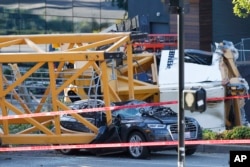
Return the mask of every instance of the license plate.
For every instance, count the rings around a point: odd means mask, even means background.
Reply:
[[[190,138],[191,138],[191,133],[190,132],[186,132],[184,133],[185,139]]]

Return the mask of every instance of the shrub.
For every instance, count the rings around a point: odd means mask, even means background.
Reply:
[[[250,129],[249,127],[241,126],[237,126],[230,130],[226,130],[220,133],[213,132],[212,130],[208,130],[208,129],[203,130],[203,139],[206,140],[224,139],[250,139]]]
[[[204,132],[203,133],[202,136],[203,134],[203,139],[206,140],[213,140],[217,139],[217,133],[212,131],[213,130],[206,129],[202,131]]]
[[[224,139],[250,139],[250,128],[248,127],[243,126],[240,126],[236,127],[231,130],[225,131],[224,134]]]

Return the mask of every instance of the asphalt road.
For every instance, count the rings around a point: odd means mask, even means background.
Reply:
[[[0,167],[177,167],[178,155],[175,151],[168,151],[153,153],[149,159],[134,159],[130,158],[126,155],[112,155],[100,156],[90,155],[85,152],[77,155],[69,156],[63,155],[54,151],[43,151],[35,152],[8,152],[0,153]],[[198,152],[191,156],[186,156],[184,163],[186,167],[228,167],[229,153],[217,154],[219,153],[200,153]]]

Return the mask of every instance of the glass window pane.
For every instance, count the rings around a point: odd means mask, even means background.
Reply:
[[[34,0],[36,1],[28,0],[23,0],[19,1],[19,7],[18,5],[20,13],[27,14],[31,14],[44,15],[45,13],[45,5],[46,7],[45,1],[47,0]]]
[[[91,0],[93,1],[85,0],[75,0],[73,3],[73,15],[76,17],[85,17],[100,18],[100,17],[101,12],[100,14],[101,5],[100,0]]]
[[[20,34],[44,34],[46,31],[46,23],[44,17],[44,16],[35,15],[25,14],[21,14],[20,17]]]
[[[118,23],[123,19],[125,11],[113,5],[111,0],[34,0],[0,0],[0,34],[23,34],[49,33],[54,32],[54,33],[73,32],[93,32],[100,31],[116,23]]]
[[[18,7],[19,9],[19,5],[18,1],[20,0],[1,0],[0,3],[0,9],[1,9],[6,13],[16,13],[19,11]]]
[[[55,16],[72,16],[73,12],[72,11],[72,7],[73,3],[72,5],[73,0],[47,0],[46,3],[46,15]]]
[[[47,29],[47,33],[66,33],[73,32],[73,26],[72,17],[56,16],[48,16],[46,17],[47,25],[46,23]]]
[[[0,13],[0,34],[3,35],[12,35],[19,34],[19,19],[18,15],[10,13],[9,14],[7,13]]]
[[[125,15],[125,10],[121,9],[120,9],[110,1],[102,0],[98,0],[101,1],[101,10],[100,12],[101,18],[116,19],[123,19]]]
[[[99,31],[100,29],[100,20],[98,20],[90,18],[82,18],[74,17],[74,32],[77,33],[92,33],[94,31]]]

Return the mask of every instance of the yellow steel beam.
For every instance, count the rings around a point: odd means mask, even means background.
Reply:
[[[74,113],[76,114],[71,114],[71,116],[72,116],[80,122],[86,126],[95,133],[98,133],[98,129],[95,125],[91,124],[88,120],[79,115],[80,114]],[[57,104],[61,109],[66,110],[71,110],[59,101],[57,99]]]
[[[129,40],[129,36],[126,36],[117,41],[115,43],[105,50],[107,52],[115,51],[116,50],[123,45],[127,43],[126,42],[130,41]]]
[[[96,134],[92,133],[82,133],[74,134],[70,133],[72,134],[66,134],[54,135],[48,136],[44,134],[19,134],[3,135],[1,136],[2,144],[85,144],[89,143],[95,138]]]
[[[28,117],[23,119],[27,120],[26,121],[35,126],[40,130],[46,134],[51,135],[53,134],[48,128],[42,125],[37,121],[36,122],[35,118],[30,118]],[[6,107],[7,107],[12,110],[12,111],[18,115],[22,115],[23,113],[18,109],[10,103],[5,100],[3,100],[5,103]]]
[[[151,66],[151,63],[154,63],[153,58],[153,56],[145,56],[141,57],[143,56],[138,57],[140,56],[135,57],[134,55],[133,59],[134,59],[138,62],[134,62],[133,60],[132,66],[133,64],[133,68],[138,68],[138,69],[142,68],[143,70],[143,65],[149,63],[150,63]],[[127,72],[129,68],[126,66],[122,66],[124,67],[119,68],[119,72],[122,74],[127,73]]]
[[[132,43],[128,43],[127,46],[127,56],[128,70],[129,68],[128,73],[128,84],[129,90],[128,88],[129,96],[129,100],[131,100],[135,98],[134,95],[134,84],[133,79],[134,81],[133,70],[133,65],[132,50]]]
[[[109,85],[109,88],[111,101],[115,101],[116,102],[121,101],[121,99],[116,92],[112,87],[112,86]]]
[[[159,89],[157,85],[152,85],[150,86],[134,86],[134,94],[145,94],[149,93],[154,94],[159,92]],[[118,95],[126,95],[130,94],[128,92],[129,87],[119,87],[118,90],[119,94],[118,92]]]
[[[54,64],[50,62],[49,61],[48,65],[50,76],[49,75],[50,79],[50,86],[49,86],[51,91],[52,101],[52,105],[53,111],[58,111],[58,108],[56,102],[57,102],[57,98],[56,98],[58,94],[55,90],[56,90],[56,78],[54,68]],[[55,132],[57,135],[61,134],[60,121],[60,117],[61,116],[57,115],[55,117],[54,115],[54,120]]]
[[[41,99],[40,102],[37,107],[35,111],[33,112],[37,113],[40,112],[42,108],[44,103],[45,103],[47,98],[50,91],[50,86],[48,86],[45,91],[44,94]],[[59,63],[59,65],[57,69],[57,72],[61,72],[62,70],[61,71],[62,67],[63,69],[64,63]],[[59,73],[56,73],[55,76],[55,78],[58,78]]]
[[[2,92],[4,94],[0,94],[0,96],[3,96],[4,97],[16,87],[19,85],[21,85],[22,82],[26,79],[33,73],[41,67],[44,63],[37,63],[36,65],[26,72],[23,76],[18,76],[20,77],[14,79],[18,79],[16,81],[11,84]]]
[[[25,102],[23,100],[18,94],[15,89],[12,90],[13,94],[13,97],[19,102],[21,106],[24,110],[26,113],[31,113],[30,109],[28,107],[26,103],[25,105]],[[6,83],[4,84],[8,85],[8,81],[4,75],[3,78],[3,83]]]
[[[30,134],[31,133],[40,130],[35,126],[28,128],[17,133],[18,134]],[[52,124],[52,120],[48,120],[48,121],[43,122],[40,124],[44,126],[47,127]]]
[[[65,61],[63,62],[72,61],[97,61],[104,60],[103,51],[80,51],[76,52],[56,52],[36,53],[1,53],[0,56],[0,63],[7,63],[11,62],[16,63],[23,63],[42,62],[58,62]],[[22,57],[21,59],[19,58]]]
[[[133,78],[134,85],[137,86],[154,86],[154,85],[149,83],[138,80],[134,80]],[[119,84],[120,85],[122,85],[122,83],[128,83],[128,79],[129,81],[128,77],[124,76],[117,76]]]
[[[7,120],[9,124],[14,124],[12,125],[17,124],[29,124],[29,122],[23,118],[20,118],[16,119],[11,119]],[[55,119],[54,118],[54,116],[39,116],[41,117],[37,117],[35,118],[37,122],[38,121],[40,123],[45,122],[51,120]],[[7,121],[5,120],[0,120],[0,124],[3,124],[3,121]]]
[[[86,45],[74,48],[72,48],[64,51],[70,52],[73,51],[83,51],[88,49],[95,48],[99,46],[101,46],[114,43],[116,41],[122,37],[115,37],[113,38],[112,38],[100,41],[95,42],[90,44],[86,44]]]
[[[13,39],[5,42],[1,42],[0,44],[0,48],[8,47],[9,46],[16,45],[22,43],[24,43],[24,39],[22,39],[16,38],[18,39]]]
[[[32,41],[29,39],[26,38],[24,39],[28,46],[29,46],[33,49],[38,52],[41,52],[42,53],[46,51],[42,49],[38,46]]]
[[[101,62],[100,66],[102,73],[101,78],[103,86],[103,90],[104,100],[106,106],[110,106],[111,102],[109,94],[109,88],[108,84],[109,82],[109,78],[107,72],[107,66],[106,61],[102,61],[104,62]],[[107,125],[110,125],[112,122],[112,117],[111,112],[112,111],[108,110],[106,112],[106,119]]]
[[[66,79],[68,80],[64,82],[56,91],[57,93],[55,94],[59,94],[61,91],[65,90],[63,89],[72,83],[72,82],[80,76],[81,76],[83,72],[87,70],[88,68],[94,64],[94,62],[92,61],[90,61],[86,63],[83,67],[78,69],[73,75],[70,75],[72,76]]]
[[[41,44],[60,43],[85,43],[83,42],[89,43],[116,37],[129,36],[130,34],[130,32],[126,32],[124,33],[93,33],[65,34],[52,34],[32,35],[21,35],[15,36],[17,35],[0,36],[0,43],[4,42],[11,41],[18,39],[23,39],[27,38],[37,44]],[[25,44],[25,41],[23,41],[19,43],[21,44]]]

